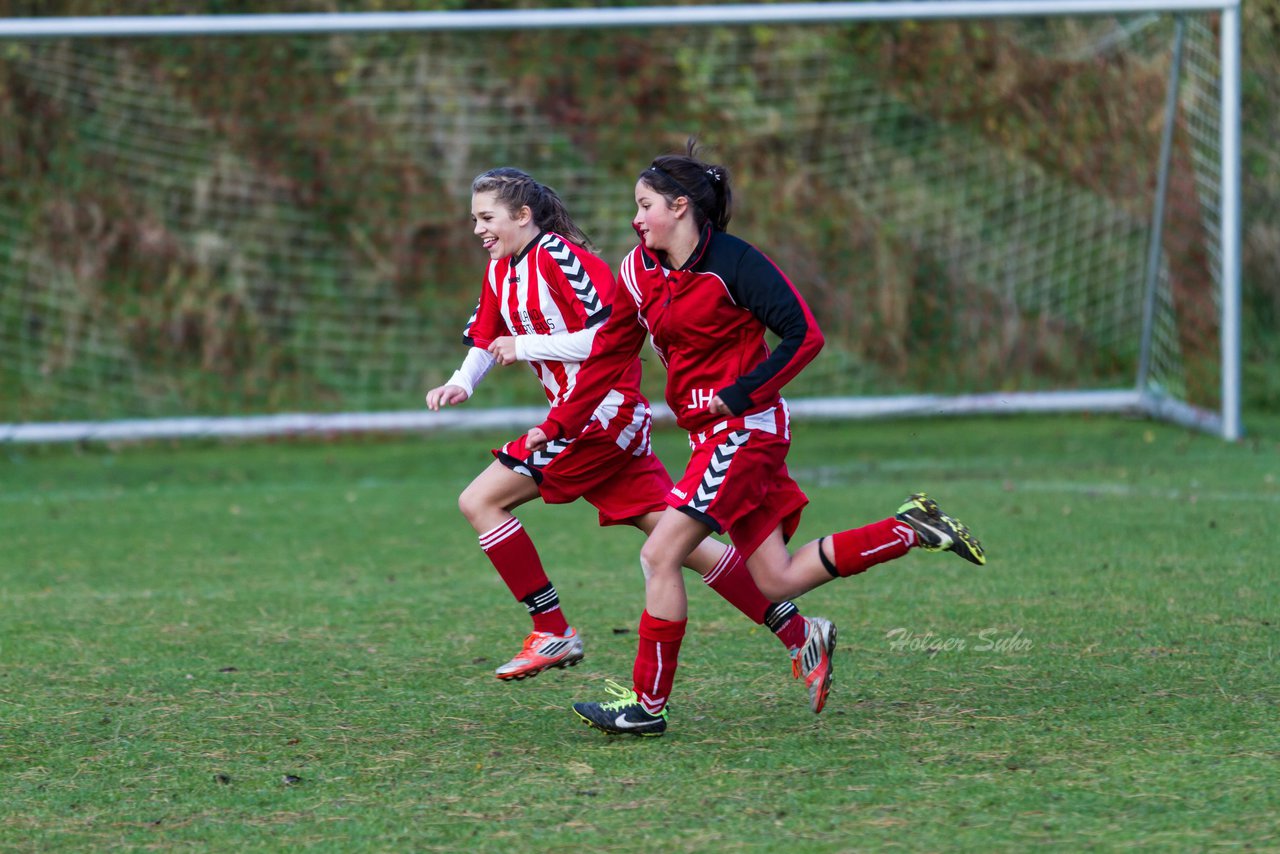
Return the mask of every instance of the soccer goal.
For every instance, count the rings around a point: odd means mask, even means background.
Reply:
[[[605,258],[615,264],[631,246],[632,185],[641,167],[696,134],[707,157],[733,170],[737,203],[731,229],[770,253],[814,306],[829,345],[787,392],[797,417],[1084,411],[1138,413],[1239,437],[1239,0],[925,0],[452,12],[0,19],[0,443],[527,425],[541,419],[538,385],[520,368],[493,371],[465,408],[427,413],[422,394],[447,378],[464,354],[459,333],[474,304],[485,259],[469,228],[469,184],[477,172],[516,165],[558,190]],[[645,388],[660,402],[663,373],[651,358]]]

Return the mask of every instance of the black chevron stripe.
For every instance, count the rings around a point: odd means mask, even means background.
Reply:
[[[557,263],[577,295],[587,309],[590,315],[600,310],[602,304],[598,294],[580,261],[565,242],[549,234],[543,241],[543,246]]]
[[[530,456],[529,461],[532,465],[540,468],[549,465],[557,455],[564,451],[570,445],[572,440],[556,439],[549,442],[543,450],[535,452]]]
[[[691,503],[692,508],[704,513],[710,503],[715,499],[727,473],[728,463],[741,445],[743,445],[749,436],[748,431],[738,431],[729,435],[724,442],[715,449],[709,465]]]

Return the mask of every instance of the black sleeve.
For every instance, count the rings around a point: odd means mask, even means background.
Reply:
[[[751,247],[742,257],[729,287],[730,294],[737,303],[748,310],[780,339],[778,346],[764,362],[730,386],[719,391],[719,396],[736,415],[748,410],[753,400],[761,400],[777,393],[815,357],[824,343],[822,334],[806,303],[783,273],[763,254]]]

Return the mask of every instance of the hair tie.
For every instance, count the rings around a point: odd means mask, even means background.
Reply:
[[[699,202],[696,196],[676,178],[672,175],[659,167],[655,164],[650,166],[647,171],[650,171],[664,178],[676,186],[680,190],[682,195],[686,196],[696,206],[709,218],[712,216],[712,212]],[[707,170],[708,174],[711,170]]]

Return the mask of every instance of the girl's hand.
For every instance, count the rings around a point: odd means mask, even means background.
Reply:
[[[548,439],[545,433],[538,427],[534,427],[529,429],[526,435],[526,446],[527,450],[536,452],[545,449]]]
[[[510,365],[517,361],[515,340],[514,336],[503,336],[493,340],[487,349],[490,354],[494,356],[498,363],[505,366]]]
[[[443,406],[456,405],[466,401],[469,397],[468,393],[459,386],[447,384],[430,390],[426,395],[426,404],[431,411],[438,411]]]

